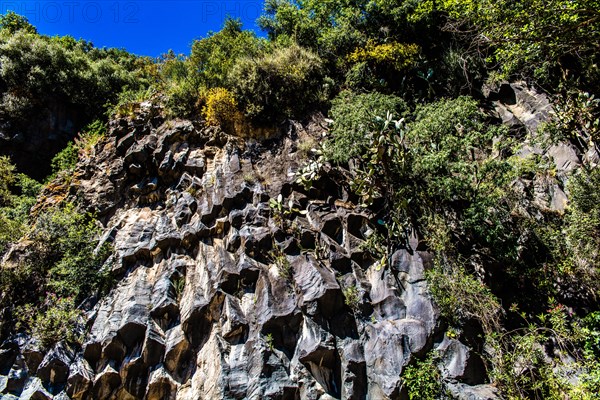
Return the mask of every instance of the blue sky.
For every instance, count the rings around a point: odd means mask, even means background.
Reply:
[[[0,0],[0,13],[12,10],[27,17],[40,33],[50,35],[68,35],[89,40],[99,47],[120,47],[139,55],[157,56],[171,49],[178,53],[188,54],[192,40],[205,36],[210,30],[218,31],[227,15],[242,19],[245,28],[254,30],[260,34],[255,22],[262,10],[263,0],[230,0],[226,1],[184,0],[167,1],[149,0],[126,1],[118,0],[48,0],[6,1]]]

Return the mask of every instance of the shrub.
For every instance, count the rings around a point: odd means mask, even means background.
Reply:
[[[100,120],[94,120],[83,129],[75,140],[75,145],[78,151],[84,154],[90,153],[93,148],[97,145],[104,136],[106,131],[106,127],[105,123]]]
[[[556,264],[555,273],[556,279],[560,281],[560,287],[567,292],[570,286],[577,285],[579,296],[594,298],[600,297],[600,286],[598,272],[598,267],[600,259],[600,169],[596,168],[589,171],[583,170],[571,177],[567,187],[570,194],[570,203],[564,218],[555,225],[548,235],[544,236],[545,242],[552,255],[552,262]],[[544,226],[539,229],[549,230],[551,226]]]
[[[236,99],[227,89],[221,88],[214,88],[209,90],[205,96],[205,105],[202,110],[202,113],[207,125],[220,125],[225,129],[232,130],[238,112]]]
[[[348,56],[348,60],[354,63],[365,62],[384,67],[390,67],[397,71],[401,71],[411,66],[416,62],[416,58],[420,51],[419,47],[415,44],[409,44],[394,42],[380,44],[376,44],[372,41],[368,41],[365,47],[358,48]]]
[[[33,337],[40,341],[41,345],[48,347],[55,343],[64,340],[72,344],[82,343],[81,327],[84,314],[82,311],[76,308],[73,298],[61,298],[52,293],[48,293],[41,307],[27,304],[18,310],[18,316],[17,329],[24,327],[28,327]]]
[[[40,215],[36,222],[36,229],[31,233],[38,246],[38,255],[42,254],[47,262],[49,277],[47,287],[51,288],[54,292],[65,297],[73,296],[76,301],[81,301],[95,291],[103,289],[106,277],[104,272],[100,271],[100,267],[108,255],[109,250],[106,246],[100,249],[96,249],[96,244],[100,231],[92,215],[79,213],[73,204],[68,204]]]
[[[337,163],[345,163],[350,159],[359,155],[365,151],[369,142],[368,133],[377,129],[375,118],[389,112],[397,116],[404,116],[407,112],[407,106],[401,98],[391,95],[385,95],[377,92],[364,94],[360,94],[349,91],[343,91],[333,101],[329,116],[335,121],[330,132],[331,138],[326,147],[326,157]]]
[[[171,117],[195,118],[200,114],[201,108],[201,94],[202,88],[200,85],[200,80],[192,74],[183,79],[169,81],[165,89],[166,97],[166,109]]]
[[[129,89],[123,91],[119,93],[117,101],[110,113],[112,117],[122,117],[126,116],[131,117],[135,117],[135,112],[139,109],[140,103],[152,99],[156,92],[153,87],[148,87],[135,90]]]
[[[0,156],[0,206],[7,204],[10,200],[11,191],[9,190],[16,180],[15,173],[15,166],[10,162],[10,158],[6,156]]]
[[[0,16],[0,30],[8,33],[12,34],[18,31],[23,31],[27,33],[36,34],[38,30],[32,25],[29,22],[25,17],[19,15],[12,11],[8,11],[8,12]]]
[[[46,180],[48,182],[56,178],[62,172],[72,173],[76,166],[80,154],[89,154],[92,149],[100,140],[103,136],[106,128],[104,123],[99,120],[95,120],[84,128],[75,139],[74,142],[69,142],[66,147],[57,154],[51,161],[52,173]]]
[[[408,395],[410,400],[435,400],[441,398],[442,393],[441,380],[441,375],[435,363],[433,354],[431,354],[424,360],[417,360],[417,362],[406,367],[402,374],[403,381],[408,389]]]
[[[241,58],[232,69],[229,81],[238,100],[247,117],[259,122],[274,122],[283,117],[301,118],[305,112],[315,109],[321,100],[320,95],[322,87],[323,70],[321,61],[317,55],[296,45],[284,48],[277,48],[271,53],[255,58]]]
[[[3,17],[5,28],[0,31],[0,79],[2,83],[2,100],[0,104],[0,116],[9,122],[9,131],[27,131],[37,124],[47,126],[46,120],[55,111],[56,107],[66,107],[66,111],[77,110],[78,123],[85,123],[104,114],[106,103],[114,104],[119,93],[126,88],[134,92],[147,87],[152,76],[152,62],[149,58],[137,57],[122,50],[112,49],[97,49],[89,42],[68,37],[49,37],[37,34],[24,18],[8,14]],[[14,25],[21,27],[15,29],[5,27]]]
[[[467,272],[463,266],[444,264],[440,257],[436,262],[435,268],[427,272],[427,280],[434,299],[444,317],[458,327],[472,319],[480,323],[487,334],[497,332],[501,326],[501,317],[503,312],[499,302],[486,285]]]
[[[23,174],[17,174],[15,167],[10,161],[9,157],[0,157],[0,256],[4,253],[9,243],[17,241],[27,230],[27,226],[29,211],[35,203],[37,195],[42,187],[39,183]]]
[[[200,85],[207,88],[222,87],[226,85],[228,75],[239,58],[244,57],[251,57],[256,55],[261,51],[262,43],[251,31],[247,31],[242,30],[242,24],[240,20],[227,18],[225,22],[222,30],[216,33],[211,33],[205,38],[195,41],[192,46],[192,50],[189,60],[190,65],[194,75],[197,75]]]
[[[101,268],[111,249],[105,245],[97,248],[99,230],[92,215],[81,213],[71,204],[66,204],[59,207],[45,211],[39,215],[29,235],[30,242],[19,264],[10,268],[0,268],[0,282],[3,295],[0,299],[0,307],[14,311],[12,315],[22,315],[18,328],[38,336],[46,346],[62,339],[73,340],[79,334],[75,331],[80,328],[74,322],[80,314],[76,306],[88,297],[101,294],[110,285],[109,272]]]
[[[65,171],[71,171],[75,168],[78,158],[78,152],[76,146],[74,146],[73,142],[69,142],[66,147],[57,154],[51,161],[52,173],[49,178],[50,180],[57,176],[60,172]]]
[[[361,303],[361,299],[360,292],[357,286],[348,286],[343,290],[344,300],[345,304],[349,307],[354,311],[358,311]]]

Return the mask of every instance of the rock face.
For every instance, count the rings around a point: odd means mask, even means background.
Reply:
[[[96,153],[79,166],[75,191],[83,203],[98,214],[107,227],[103,240],[112,243],[116,254],[106,263],[118,279],[114,289],[89,312],[89,332],[82,348],[74,351],[61,344],[45,352],[26,340],[7,342],[0,351],[0,390],[6,398],[41,399],[368,399],[407,398],[401,377],[402,369],[435,346],[444,349],[447,374],[459,392],[485,382],[482,367],[459,341],[441,342],[437,311],[430,300],[424,274],[431,262],[429,254],[410,249],[396,251],[385,269],[361,245],[377,227],[375,215],[356,206],[357,200],[329,177],[321,178],[309,191],[294,183],[293,175],[304,162],[298,144],[323,132],[325,125],[318,117],[304,125],[289,123],[277,138],[259,142],[227,136],[217,128],[205,128],[188,121],[164,121],[153,106],[147,103],[138,119],[113,121],[107,138],[95,148]],[[473,387],[471,398],[480,398],[487,388]]]

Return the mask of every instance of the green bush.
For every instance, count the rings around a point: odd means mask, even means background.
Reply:
[[[11,191],[11,187],[14,183],[16,178],[15,175],[15,166],[10,162],[10,158],[6,156],[0,156],[0,206],[7,204],[10,200]]]
[[[440,398],[442,394],[441,375],[436,365],[434,355],[430,354],[425,360],[418,360],[414,363],[407,366],[404,370],[402,374],[403,381],[408,390],[408,395],[410,400],[436,400]]]
[[[41,185],[39,183],[25,175],[16,173],[16,167],[10,163],[9,157],[0,157],[0,257],[4,252],[8,244],[17,241],[27,230],[27,224],[29,216],[29,211],[35,203],[37,195],[41,189]]]
[[[427,280],[435,302],[440,308],[442,315],[455,326],[460,326],[472,320],[478,321],[482,326],[486,334],[497,332],[501,327],[502,309],[498,300],[491,292],[487,286],[467,272],[463,266],[444,264],[442,260],[438,259],[434,268],[427,272]]]
[[[320,58],[315,54],[297,45],[293,45],[289,47],[276,49],[272,52],[257,58],[241,58],[233,68],[229,78],[230,85],[247,117],[259,122],[274,122],[284,117],[301,118],[306,112],[318,108],[321,98],[323,75],[323,70]]]
[[[563,218],[552,226],[548,224],[539,228],[548,232],[543,239],[552,256],[552,262],[557,266],[553,275],[561,282],[560,287],[566,290],[572,285],[577,285],[580,293],[586,297],[600,297],[600,287],[598,267],[600,260],[600,168],[589,170],[582,170],[571,178],[567,187],[570,194],[570,202],[566,213]]]
[[[32,25],[29,22],[25,17],[19,15],[12,11],[8,11],[6,14],[0,15],[0,30],[12,34],[18,31],[24,31],[28,33],[37,34],[37,29]]]
[[[65,171],[71,171],[75,168],[78,158],[78,152],[76,146],[74,146],[73,142],[69,142],[65,148],[55,155],[51,162],[52,172],[50,179],[52,179],[57,176],[60,172]]]
[[[81,301],[86,297],[98,290],[102,290],[105,284],[106,273],[101,271],[101,267],[109,252],[108,248],[95,249],[100,230],[92,216],[88,214],[82,214],[70,203],[60,208],[43,213],[37,218],[35,228],[31,235],[37,246],[36,258],[42,255],[46,261],[48,276],[47,287],[64,297],[73,297],[77,301]]]
[[[24,327],[28,329],[33,337],[37,339],[44,346],[48,347],[60,341],[64,340],[72,344],[81,343],[82,341],[81,329],[78,328],[82,325],[84,314],[81,310],[77,309],[73,298],[61,298],[52,293],[48,293],[41,307],[38,305],[28,304],[18,309],[18,316],[17,329]]]
[[[398,118],[406,115],[408,110],[406,104],[401,98],[391,95],[385,95],[377,92],[360,94],[349,91],[342,91],[332,102],[332,107],[330,111],[330,117],[335,121],[330,132],[331,137],[326,147],[326,157],[337,163],[345,163],[353,157],[361,155],[369,144],[368,134],[377,128],[375,117],[385,115],[388,111]]]
[[[12,311],[13,321],[18,320],[17,330],[24,330],[40,338],[45,346],[63,339],[75,341],[81,327],[78,321],[81,313],[76,306],[90,296],[102,294],[110,285],[109,272],[101,268],[111,250],[107,245],[97,248],[100,230],[92,216],[88,214],[81,213],[71,204],[66,204],[59,207],[44,211],[35,219],[35,225],[30,229],[27,251],[17,266],[0,269],[0,288],[3,295],[0,299],[0,307]],[[10,329],[14,332],[14,324]]]
[[[89,42],[68,37],[50,37],[37,34],[25,18],[10,13],[2,16],[4,28],[0,30],[0,82],[3,89],[0,104],[0,116],[9,121],[11,130],[27,129],[31,124],[49,117],[57,105],[77,110],[80,119],[84,121],[103,116],[105,103],[114,104],[119,93],[124,89],[136,90],[147,87],[152,77],[152,59],[135,56],[123,50],[114,49],[96,48]]]
[[[88,154],[104,135],[106,129],[104,123],[99,120],[96,120],[86,126],[73,141],[68,143],[66,147],[58,153],[51,161],[52,173],[46,180],[48,182],[56,178],[60,173],[64,172],[68,174],[72,174],[78,161],[80,153],[84,154]]]
[[[228,80],[228,76],[236,62],[243,57],[252,57],[256,56],[260,53],[263,46],[262,40],[258,38],[250,31],[246,31],[242,30],[242,24],[240,20],[228,18],[225,22],[222,30],[216,33],[211,33],[205,38],[195,41],[192,46],[192,51],[189,58],[189,62],[193,72],[198,76],[200,84],[206,88],[223,87],[227,87]]]

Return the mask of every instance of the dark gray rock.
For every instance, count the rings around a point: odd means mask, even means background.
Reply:
[[[482,385],[472,386],[462,383],[457,383],[455,384],[447,384],[446,387],[452,397],[458,400],[500,400],[501,398],[498,393],[498,389],[490,385]]]
[[[181,399],[212,398],[243,399],[394,399],[403,397],[401,373],[411,360],[431,350],[439,329],[439,316],[431,301],[424,273],[431,265],[430,254],[399,249],[390,259],[378,260],[361,247],[377,224],[370,212],[356,210],[346,189],[326,176],[307,192],[294,182],[294,174],[304,162],[297,151],[297,141],[307,139],[310,130],[297,123],[270,144],[226,136],[217,128],[197,129],[190,121],[161,121],[148,103],[138,119],[112,122],[110,132],[91,157],[78,167],[82,177],[73,191],[91,209],[99,210],[106,229],[101,243],[111,243],[116,251],[107,266],[117,278],[113,290],[90,311],[89,333],[80,352],[70,352],[60,347],[47,351],[24,339],[0,352],[0,386],[6,391],[11,384],[31,398],[51,398],[52,394],[78,399]],[[476,384],[482,381],[472,370],[472,356],[457,344],[447,346],[447,379]],[[283,209],[268,205],[280,195]],[[324,129],[312,121],[312,129],[320,135]]]
[[[457,380],[470,385],[474,385],[483,384],[486,379],[486,373],[485,366],[479,356],[471,352],[467,346],[455,339],[450,339],[445,336],[443,341],[435,348],[441,358],[442,364],[442,370],[444,378],[453,381]]]

